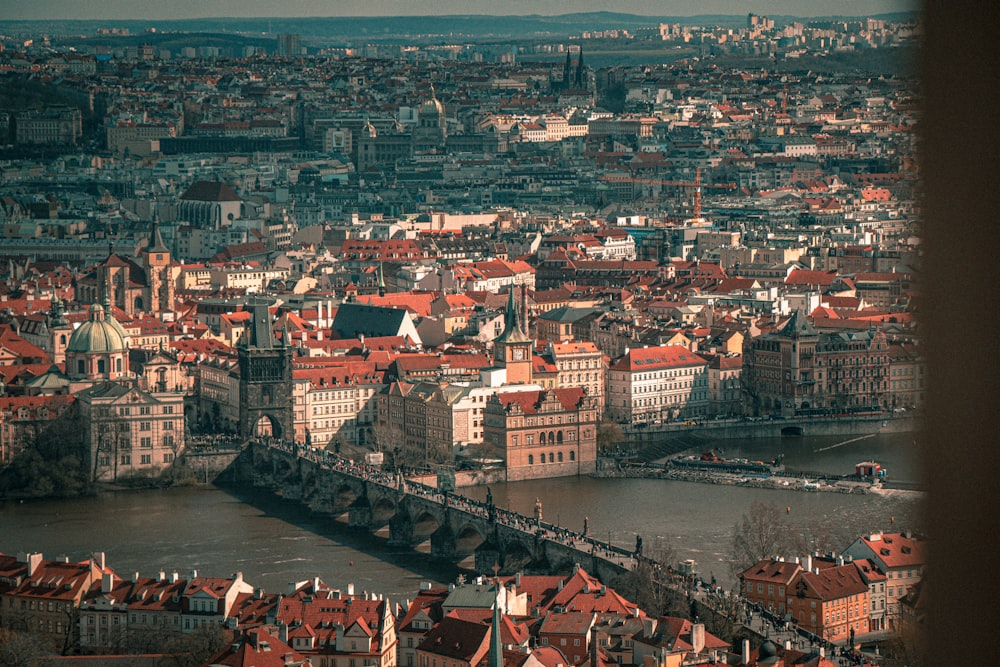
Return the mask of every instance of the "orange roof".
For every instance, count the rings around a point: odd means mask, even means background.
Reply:
[[[706,359],[682,346],[674,345],[632,349],[612,364],[610,370],[637,372],[642,371],[648,371],[706,364]]]

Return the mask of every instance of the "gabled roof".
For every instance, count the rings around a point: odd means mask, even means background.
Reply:
[[[215,181],[199,181],[194,183],[181,195],[180,199],[190,201],[220,202],[225,201],[241,201],[239,195],[229,186],[223,182]]]

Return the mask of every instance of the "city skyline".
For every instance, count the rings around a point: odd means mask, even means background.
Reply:
[[[166,4],[144,0],[108,0],[104,2],[69,2],[65,0],[40,0],[33,2],[18,0],[0,6],[0,20],[165,20],[230,17],[238,18],[269,17],[363,17],[471,15],[556,15],[583,12],[609,11],[648,16],[740,15],[751,14],[799,16],[803,18],[834,15],[860,16],[920,9],[912,0],[847,0],[831,5],[803,0],[708,0],[698,3],[675,0],[666,3],[647,0],[621,0],[612,7],[599,0],[569,0],[558,4],[538,2],[534,0],[443,0],[427,5],[399,0],[340,0],[334,3],[315,0],[290,0],[279,6],[263,0],[234,1],[230,0],[180,0]]]

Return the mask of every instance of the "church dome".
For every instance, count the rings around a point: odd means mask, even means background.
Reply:
[[[431,97],[431,98],[423,102],[420,107],[419,112],[422,115],[435,115],[444,114],[444,108],[441,102],[435,97]]]
[[[104,353],[125,351],[126,347],[125,339],[126,333],[119,323],[111,316],[106,318],[105,309],[99,304],[93,304],[90,309],[89,319],[73,332],[66,349],[67,353]]]

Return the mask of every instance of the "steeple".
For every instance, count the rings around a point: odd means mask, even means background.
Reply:
[[[151,225],[151,232],[146,249],[146,253],[169,253],[169,250],[166,246],[159,231],[156,217],[155,215]]]
[[[504,667],[503,648],[501,635],[500,606],[499,600],[495,600],[493,607],[493,614],[491,628],[491,633],[487,667]]]
[[[502,334],[497,340],[499,342],[529,342],[530,340],[522,328],[515,295],[516,286],[511,285],[509,289],[508,296],[508,302],[505,311],[505,328]]]
[[[384,297],[386,293],[386,288],[384,278],[383,267],[383,263],[380,261],[378,269],[378,292],[380,297]]]

